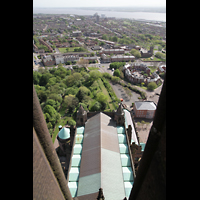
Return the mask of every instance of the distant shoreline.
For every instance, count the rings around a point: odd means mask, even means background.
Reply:
[[[35,8],[37,7],[33,8],[33,14],[67,14],[83,16],[86,15],[93,15],[96,13],[97,13],[101,16],[103,14],[107,17],[123,18],[130,19],[138,20],[151,21],[155,21],[166,22],[166,13],[153,12],[141,11],[133,11],[135,12],[130,11],[128,12],[124,10],[119,11],[113,10],[117,8],[112,8],[112,10],[100,10],[100,8],[96,8],[99,10],[95,10],[94,8],[90,8],[88,11],[87,8],[82,9],[80,8],[56,8]],[[107,9],[111,9],[111,8],[107,8]],[[124,9],[126,8],[122,8],[120,9]]]
[[[90,10],[101,11],[118,12],[141,12],[158,13],[166,13],[166,7],[34,7],[33,10],[36,9],[71,9]]]

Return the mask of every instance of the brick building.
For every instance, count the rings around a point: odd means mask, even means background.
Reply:
[[[147,51],[147,50],[142,48],[140,49],[141,57],[144,58],[151,57],[153,54],[153,48],[155,47],[151,46],[149,51]]]
[[[135,63],[133,64],[126,64],[123,68],[124,73],[127,78],[130,82],[136,83],[140,83],[144,82],[146,86],[147,85],[151,82],[155,82],[157,85],[160,80],[160,79],[159,75],[155,72],[154,71],[150,77],[150,69],[145,65],[141,63]],[[145,76],[140,72],[143,71],[148,74],[148,77]]]
[[[46,56],[44,56],[42,60],[44,65],[44,66],[48,66],[55,65],[56,64],[54,56],[50,55]]]
[[[154,118],[155,113],[156,109],[156,104],[152,101],[135,101],[134,106],[133,108],[135,117],[140,118],[146,118],[150,119]]]

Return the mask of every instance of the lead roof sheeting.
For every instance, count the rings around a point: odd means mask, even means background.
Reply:
[[[82,150],[82,156],[80,168],[80,172],[79,177],[82,177],[90,175],[97,173],[100,173],[100,123],[95,122],[95,121],[99,121],[98,118],[99,118],[98,115],[96,115],[89,119],[85,125],[84,140]]]
[[[102,170],[101,175],[101,186],[103,189],[104,195],[106,199],[113,200],[122,199],[125,197],[125,193],[123,179],[122,171],[120,154],[117,152],[112,151],[102,148],[101,151],[101,166]]]
[[[80,177],[79,180],[77,195],[78,196],[86,195],[89,194],[93,193],[98,192],[100,187],[101,187],[101,173],[95,173],[97,174],[93,174],[88,176]]]
[[[101,134],[101,148],[104,148],[112,151],[119,152],[118,138],[117,135],[116,124],[114,120],[110,117],[104,114],[105,113],[100,113]]]
[[[116,124],[112,118],[103,113],[99,113],[89,119],[85,125],[84,139],[83,143],[79,179],[78,189],[77,196],[82,196],[86,199],[93,193],[97,192],[101,186],[103,188],[105,197],[110,200],[123,199],[125,196],[125,192],[123,178],[122,167],[121,163],[120,150],[118,139],[118,133],[123,134],[125,133],[124,127],[116,127]],[[121,146],[123,153],[128,153],[128,148],[127,144],[121,144],[124,146]]]

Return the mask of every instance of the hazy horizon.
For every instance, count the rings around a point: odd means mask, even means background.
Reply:
[[[71,1],[67,0],[33,0],[33,7],[38,8],[54,8],[52,7],[59,8],[68,8],[73,7],[71,8],[90,7],[136,7],[134,8],[139,7],[166,7],[166,0],[150,0],[152,1],[146,0],[142,0],[138,1],[132,0],[122,0],[124,1],[118,0],[103,0],[99,1],[89,0],[75,0]]]

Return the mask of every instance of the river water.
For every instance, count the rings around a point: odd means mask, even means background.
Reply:
[[[108,11],[90,10],[86,10],[75,8],[33,8],[33,14],[39,13],[48,14],[67,14],[86,15],[93,15],[97,12],[101,17],[101,14],[105,14],[107,18],[108,17],[125,18],[140,20],[138,19],[153,21],[159,21],[166,22],[166,13],[161,13],[143,12],[126,12]]]

